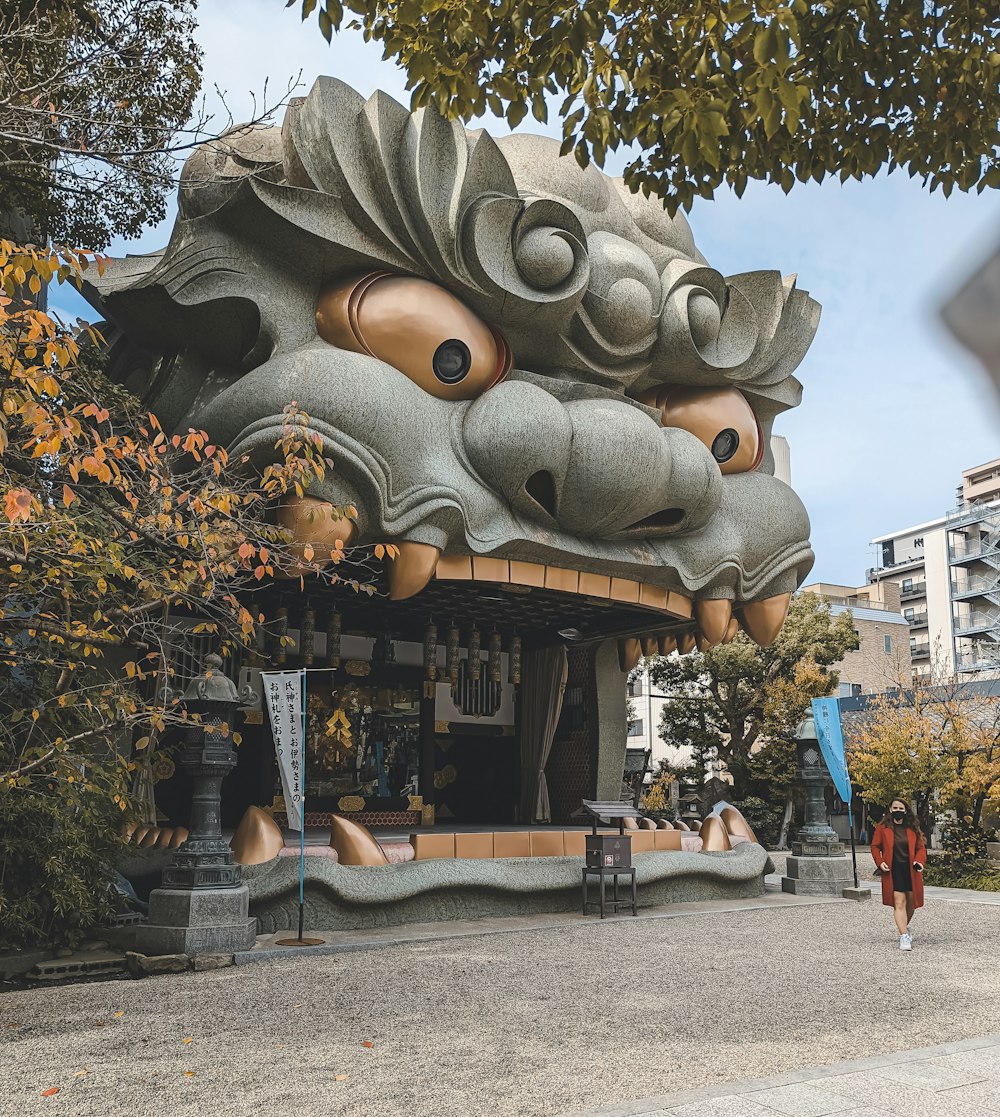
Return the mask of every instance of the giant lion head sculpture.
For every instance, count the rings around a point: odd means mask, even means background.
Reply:
[[[237,131],[196,151],[183,172],[176,226],[164,252],[115,262],[94,297],[120,330],[116,370],[168,423],[201,426],[239,451],[271,453],[285,406],[293,399],[309,414],[337,468],[308,494],[312,501],[357,505],[356,541],[392,539],[402,546],[391,577],[394,598],[417,595],[432,576],[489,559],[499,579],[551,587],[651,610],[650,628],[681,633],[681,645],[732,638],[738,619],[761,643],[773,638],[792,592],[811,567],[807,515],[795,494],[774,476],[769,440],[774,415],[798,403],[801,389],[793,374],[815,333],[820,309],[795,283],[770,270],[723,277],[700,256],[684,217],[669,218],[658,201],[630,194],[618,180],[559,156],[556,141],[527,134],[496,140],[423,110],[412,114],[382,93],[365,101],[338,80],[323,78],[287,112],[283,127]]]

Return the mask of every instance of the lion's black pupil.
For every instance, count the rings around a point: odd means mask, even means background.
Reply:
[[[445,384],[453,384],[461,381],[467,374],[471,365],[471,353],[465,343],[457,339],[451,339],[442,343],[435,352],[433,358],[433,370],[436,377]]]
[[[739,434],[730,427],[720,432],[713,441],[711,451],[717,462],[724,463],[730,460],[735,454],[739,446]]]

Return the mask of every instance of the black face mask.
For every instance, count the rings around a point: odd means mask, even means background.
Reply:
[[[894,822],[899,823],[903,823],[905,816],[905,812],[899,811],[894,811],[890,813]]]

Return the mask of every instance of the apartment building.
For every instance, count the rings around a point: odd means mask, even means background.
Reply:
[[[1000,674],[1000,458],[964,471],[956,495],[959,506],[937,519],[876,538],[872,543],[879,548],[879,564],[867,572],[870,585],[892,582],[899,586],[902,610],[910,625],[910,646],[915,676],[928,679],[991,677]]]
[[[821,596],[828,604],[834,617],[850,610],[859,644],[856,650],[847,653],[839,663],[831,666],[838,672],[840,680],[839,697],[855,697],[865,694],[880,693],[909,679],[912,672],[909,622],[901,612],[900,588],[890,580],[879,584],[869,584],[859,588],[829,583],[815,583],[802,587],[801,592],[810,592]]]

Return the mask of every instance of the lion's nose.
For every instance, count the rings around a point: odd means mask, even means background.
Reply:
[[[664,428],[632,404],[612,399],[582,399],[563,403],[535,385],[514,381],[497,386],[469,407],[462,432],[470,460],[483,478],[506,497],[516,512],[584,537],[601,538],[625,532],[637,536],[669,534],[700,528],[717,508],[721,494],[721,477],[717,466],[700,440],[684,431]]]

